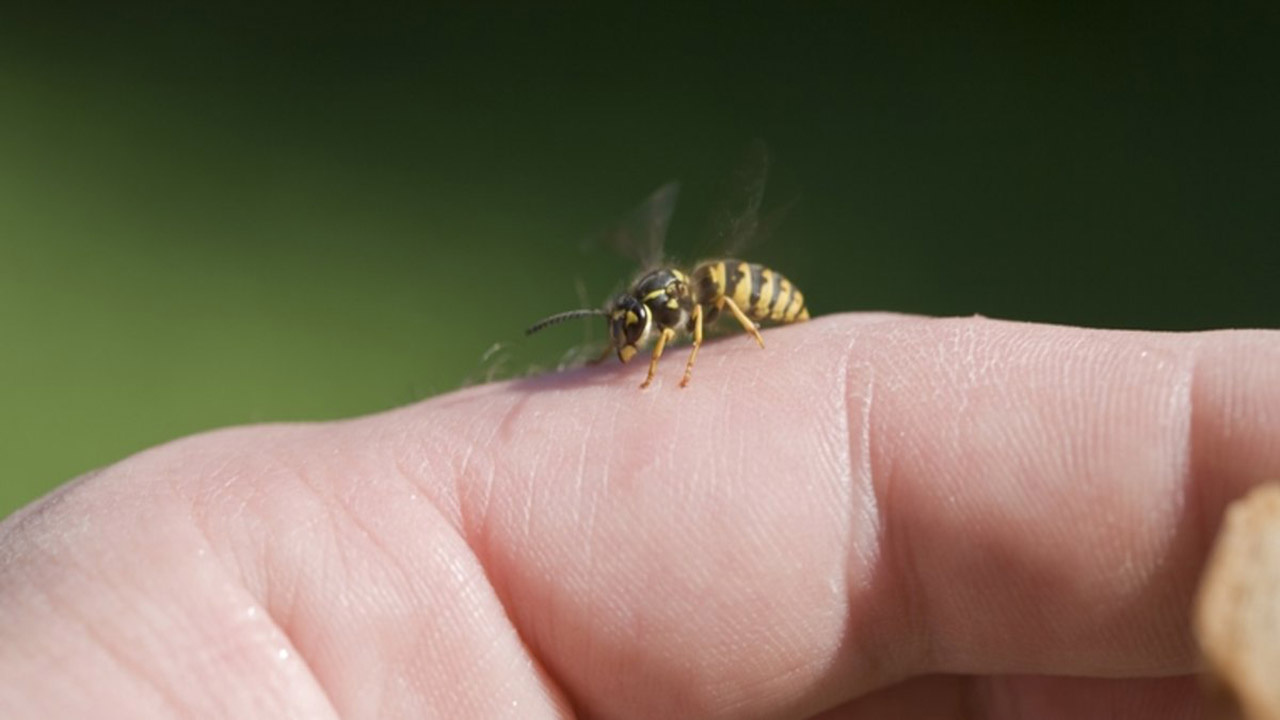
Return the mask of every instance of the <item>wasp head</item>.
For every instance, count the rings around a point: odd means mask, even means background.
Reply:
[[[626,364],[638,351],[638,347],[647,338],[651,325],[651,316],[644,303],[632,295],[624,294],[616,298],[610,305],[608,313],[611,341],[621,361]]]

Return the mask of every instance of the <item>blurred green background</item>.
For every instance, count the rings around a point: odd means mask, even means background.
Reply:
[[[751,138],[762,137],[774,152],[773,200],[800,199],[775,238],[751,257],[773,264],[801,284],[815,313],[876,309],[1130,328],[1178,329],[1280,325],[1276,279],[1280,264],[1280,47],[1280,6],[1273,2],[1227,4],[907,3],[818,10],[725,4],[717,9],[545,10],[411,6],[176,2],[164,5],[57,5],[0,14],[0,517],[74,475],[174,437],[225,424],[338,417],[375,411],[454,389],[477,371],[480,353],[546,314],[578,305],[577,280],[597,303],[632,269],[607,251],[582,253],[579,242],[673,177],[685,182],[671,231],[674,249],[696,245],[707,214]],[[532,352],[553,360],[583,330],[545,332]]]

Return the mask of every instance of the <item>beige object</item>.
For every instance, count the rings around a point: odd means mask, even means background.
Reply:
[[[1232,502],[1201,581],[1195,615],[1195,630],[1207,668],[1214,717],[1254,720],[1280,720],[1280,483],[1260,486],[1243,499]]]

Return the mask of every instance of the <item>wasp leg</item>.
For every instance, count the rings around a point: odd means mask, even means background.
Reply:
[[[690,381],[694,363],[702,342],[703,336],[703,313],[701,304],[695,304],[692,315],[693,325],[693,331],[692,350],[686,365],[685,371],[682,379],[680,383],[680,387],[686,387]]]
[[[642,390],[649,386],[655,375],[657,365],[667,342],[675,336],[675,331],[669,327],[663,329],[654,348],[649,367],[647,377],[640,387]]]
[[[587,366],[592,366],[597,365],[603,362],[607,359],[614,349],[612,345],[606,345],[603,350],[600,356],[596,358],[587,361]]]
[[[763,340],[758,328],[754,322],[748,318],[732,299],[728,297],[722,297],[721,299],[728,307],[736,318],[744,328],[748,332],[752,335],[761,348],[765,347]]]

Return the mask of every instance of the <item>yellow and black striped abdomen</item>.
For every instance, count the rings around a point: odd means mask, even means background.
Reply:
[[[810,318],[802,292],[780,273],[758,264],[735,260],[716,260],[700,264],[693,272],[693,282],[698,302],[707,308],[720,309],[722,298],[728,298],[754,320],[782,323],[799,322]]]

